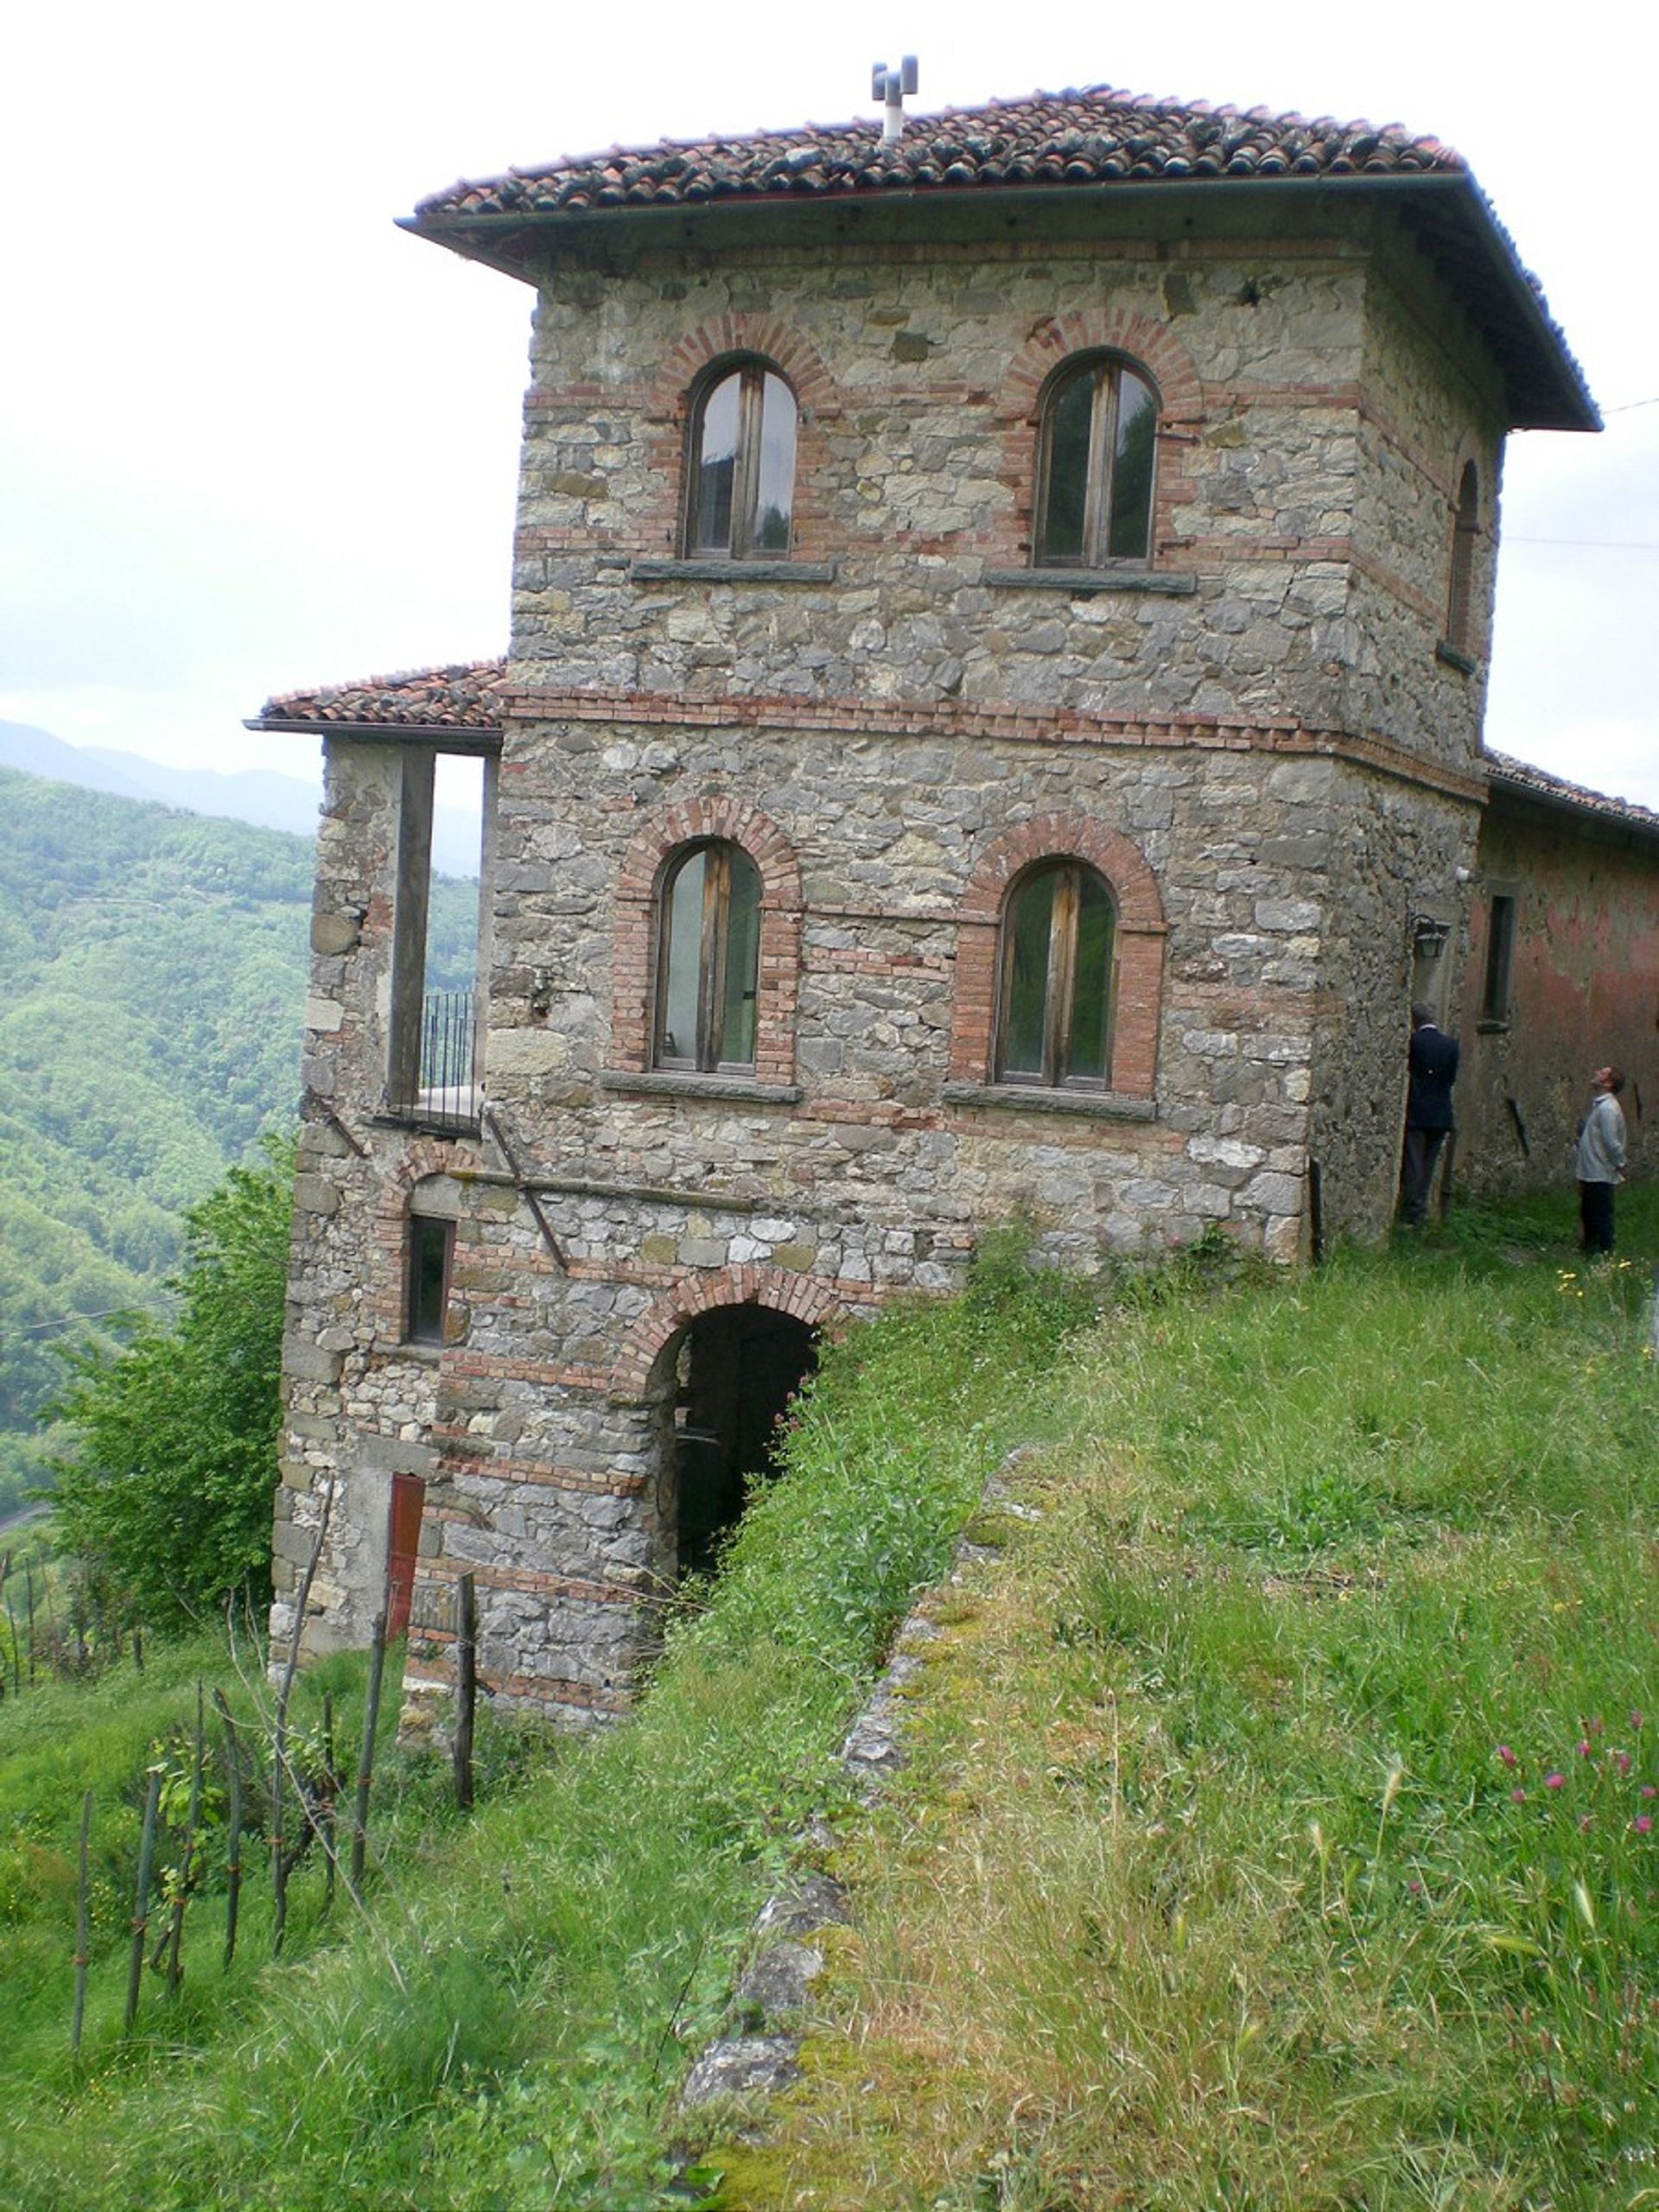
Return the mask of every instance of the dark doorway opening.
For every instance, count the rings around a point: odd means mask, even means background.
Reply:
[[[680,1577],[712,1569],[723,1536],[741,1518],[752,1483],[771,1473],[777,1424],[790,1398],[817,1364],[815,1331],[790,1315],[751,1304],[712,1309],[689,1325],[679,1351],[673,1432],[676,1565]]]

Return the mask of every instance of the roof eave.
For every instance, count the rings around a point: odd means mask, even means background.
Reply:
[[[356,720],[263,715],[245,719],[241,726],[252,732],[272,734],[303,734],[349,739],[354,741],[434,744],[450,753],[490,755],[501,750],[504,730],[499,726],[402,723],[364,718]]]
[[[1553,788],[1533,779],[1548,772],[1522,768],[1519,773],[1489,756],[1485,761],[1489,799],[1496,798],[1554,817],[1566,816],[1584,832],[1632,837],[1644,844],[1659,845],[1659,814],[1551,779]]]
[[[922,205],[960,207],[976,199],[1001,208],[1076,206],[1093,196],[1117,205],[1153,197],[1195,199],[1224,191],[1230,205],[1249,198],[1282,201],[1293,190],[1452,201],[1465,232],[1497,278],[1531,349],[1534,376],[1518,380],[1510,428],[1596,431],[1602,420],[1579,369],[1473,177],[1459,173],[1108,180],[1097,183],[912,188],[795,197],[734,193],[714,200],[581,209],[420,215],[398,219],[398,227],[519,281],[537,284],[544,269],[546,250],[563,240],[630,234],[753,214],[882,207],[910,210]]]

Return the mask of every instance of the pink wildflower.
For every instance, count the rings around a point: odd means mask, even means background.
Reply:
[[[1630,1753],[1622,1751],[1614,1754],[1614,1762],[1617,1765],[1621,1777],[1627,1777],[1631,1770],[1633,1762]]]
[[[1506,1768],[1514,1769],[1518,1764],[1516,1754],[1508,1744],[1500,1744],[1496,1748],[1496,1755]]]
[[[1645,1835],[1651,1832],[1654,1825],[1652,1816],[1648,1815],[1640,1815],[1633,1820],[1631,1825],[1636,1833]]]
[[[1652,1799],[1659,1796],[1659,1788],[1652,1784],[1647,1784],[1641,1787],[1640,1795],[1643,1799]]]
[[[1589,1758],[1592,1754],[1592,1745],[1589,1738],[1581,1738],[1576,1747],[1579,1755],[1584,1758]]]
[[[1560,1771],[1554,1771],[1544,1777],[1544,1788],[1553,1790],[1559,1790],[1565,1787],[1565,1777]]]
[[[1527,1799],[1527,1790],[1522,1787],[1516,1787],[1510,1791],[1512,1802],[1518,1803],[1524,1803]]]

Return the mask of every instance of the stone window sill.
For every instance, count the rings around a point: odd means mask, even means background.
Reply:
[[[1006,1109],[1035,1113],[1073,1115],[1103,1120],[1151,1122],[1157,1118],[1156,1099],[1113,1092],[1047,1089],[1040,1086],[1007,1084],[988,1084],[952,1082],[944,1084],[942,1095],[947,1103],[960,1106]]]
[[[728,560],[702,558],[664,559],[639,557],[631,561],[626,573],[631,582],[705,582],[734,584],[771,583],[798,584],[824,584],[836,580],[837,563],[766,559]]]
[[[1479,664],[1476,658],[1453,645],[1448,640],[1443,639],[1435,644],[1434,655],[1437,661],[1453,669],[1463,675],[1472,677],[1478,672]]]
[[[984,576],[985,585],[999,588],[1060,591],[1075,597],[1116,592],[1162,595],[1192,595],[1197,592],[1197,576],[1188,574],[1167,574],[1137,569],[1106,569],[1061,567],[1034,567],[1027,569],[988,570]]]
[[[392,1356],[414,1361],[417,1363],[435,1367],[440,1364],[444,1346],[429,1339],[401,1338],[391,1350]]]
[[[435,1111],[428,1114],[416,1108],[396,1110],[384,1109],[368,1116],[371,1127],[423,1131],[442,1136],[476,1136],[481,1130],[481,1117]]]
[[[1477,1023],[1477,1033],[1484,1035],[1510,1033],[1512,1025],[1509,1017],[1498,1018],[1488,1017],[1480,1019]]]
[[[802,1096],[799,1085],[760,1083],[751,1078],[664,1071],[639,1071],[623,1070],[603,1070],[598,1078],[601,1088],[610,1092],[754,1103],[797,1103]]]

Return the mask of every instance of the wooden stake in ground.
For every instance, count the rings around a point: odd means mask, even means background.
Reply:
[[[289,1651],[275,1711],[272,1807],[272,1836],[275,1908],[273,1932],[273,1956],[280,1954],[285,1932],[288,1876],[295,1862],[284,1853],[283,1801],[285,1770],[288,1762],[288,1713],[297,1669],[304,1624],[310,1596],[326,1544],[334,1497],[334,1486],[331,1479],[324,1491],[321,1510],[313,1546],[297,1595]]]
[[[463,1809],[470,1809],[474,1802],[473,1752],[477,1687],[476,1660],[476,1601],[474,1576],[469,1573],[461,1576],[457,1590],[458,1613],[457,1661],[457,1712],[454,1745],[454,1761],[457,1803]]]
[[[162,1776],[159,1767],[149,1770],[148,1794],[142,1832],[132,1926],[132,1939],[124,2031],[130,2032],[138,2012],[149,1915],[149,1896]]]
[[[234,1958],[242,1874],[241,1847],[244,1812],[241,1761],[238,1732],[223,1692],[216,1688],[213,1694],[215,1706],[221,1718],[226,1733],[229,1798],[228,1812],[226,1924],[224,1964],[227,1971]]]
[[[335,1891],[337,1864],[335,1807],[339,1780],[335,1770],[336,1762],[333,1693],[324,1692],[322,1751],[323,1777],[315,1825],[325,1858],[324,1913],[331,1910]]]
[[[89,1961],[90,1910],[89,1845],[94,1794],[90,1785],[85,1794],[79,1837],[77,1933],[75,1959],[75,1988],[71,2051],[78,2054],[82,2039]]]
[[[387,1614],[384,1607],[374,1619],[364,1729],[354,1802],[349,1884],[353,1897],[360,1897],[365,1860],[368,1814],[385,1656]]]
[[[202,1684],[199,1679],[192,1781],[184,1841],[172,1910],[168,1952],[168,1978],[170,1993],[176,1997],[182,1982],[181,1940],[198,1825],[205,1756],[204,1698]]]

